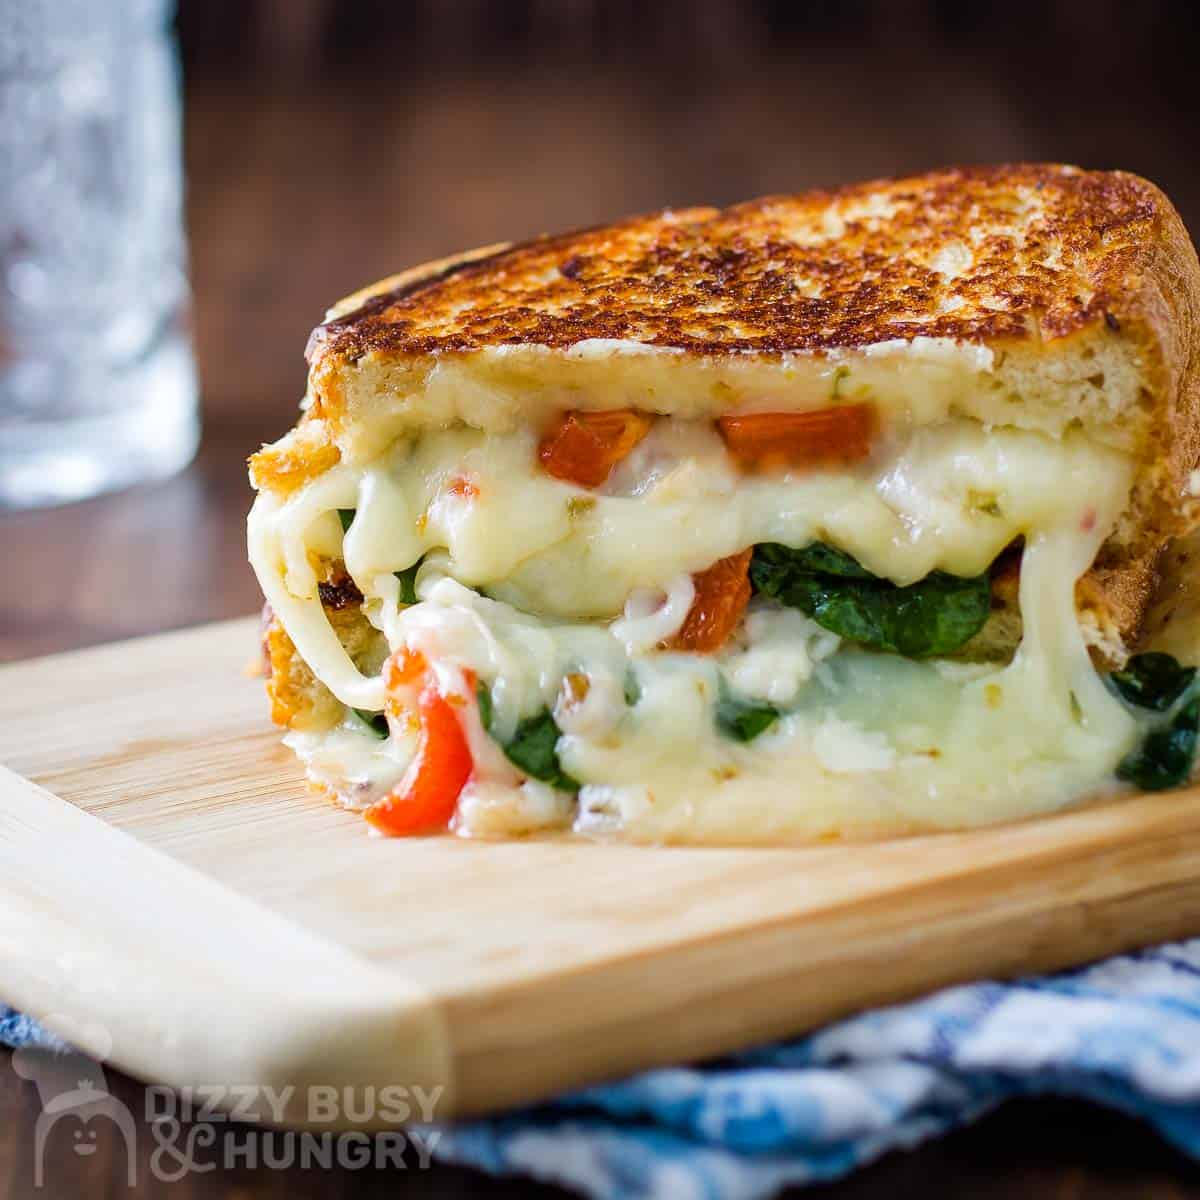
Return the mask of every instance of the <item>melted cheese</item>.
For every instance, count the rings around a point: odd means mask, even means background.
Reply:
[[[908,433],[863,470],[740,478],[708,423],[663,419],[597,494],[544,475],[532,433],[485,434],[464,428],[431,432],[364,467],[337,466],[284,502],[261,495],[250,517],[250,555],[268,599],[314,673],[348,706],[380,709],[382,680],[363,677],[342,650],[321,609],[312,557],[341,555],[392,649],[407,644],[451,672],[467,668],[492,685],[495,736],[508,739],[521,717],[556,708],[561,765],[583,785],[577,807],[520,778],[479,728],[469,729],[477,757],[476,781],[458,808],[463,832],[522,832],[572,821],[582,830],[616,829],[646,839],[748,841],[921,827],[968,826],[1047,810],[1102,789],[1139,732],[1136,722],[1096,676],[1077,622],[1073,589],[1126,504],[1133,471],[1126,457],[1074,435],[1060,440],[958,420]],[[938,568],[962,575],[979,573],[1018,535],[1026,538],[1020,594],[1026,639],[1010,665],[980,668],[914,661],[844,645],[798,612],[755,600],[735,641],[716,657],[665,653],[655,647],[679,627],[692,598],[691,574],[753,543],[828,541],[848,551],[875,573],[905,585]],[[296,747],[319,777],[339,760],[363,803],[399,778],[409,755],[349,727],[336,732],[336,743],[300,739]],[[772,728],[748,745],[721,734],[714,713],[724,686],[786,710]],[[423,556],[416,606],[401,609],[395,574]],[[588,676],[587,697],[564,705],[560,685],[568,671]],[[335,509],[357,510],[343,540]],[[638,683],[636,704],[625,700],[630,675]]]

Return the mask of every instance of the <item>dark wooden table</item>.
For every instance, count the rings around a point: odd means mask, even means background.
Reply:
[[[58,510],[0,517],[0,661],[251,612],[259,599],[244,557],[245,455],[289,425],[303,382],[301,351],[307,331],[332,299],[403,266],[461,248],[674,202],[712,201],[954,161],[1047,156],[1136,168],[1166,184],[1187,216],[1200,215],[1200,179],[1185,129],[1112,63],[1111,87],[1089,90],[1086,110],[1072,106],[1071,58],[1051,76],[1006,89],[1008,45],[946,56],[904,39],[750,61],[736,44],[724,58],[662,72],[658,64],[539,63],[535,68],[337,73],[291,80],[206,77],[191,81],[187,117],[196,342],[203,380],[206,434],[197,462],[167,483]],[[1038,1101],[1010,1105],[974,1127],[807,1195],[837,1197],[1200,1197],[1200,1171],[1135,1122],[1077,1103]],[[164,1185],[149,1171],[151,1142],[142,1125],[137,1195],[179,1194],[208,1200],[276,1196],[526,1196],[562,1194],[455,1170],[216,1170]],[[7,1197],[32,1195],[37,1093],[9,1069],[0,1064],[0,1178]],[[91,1157],[76,1157],[68,1134],[54,1135],[44,1195],[124,1195],[123,1152],[106,1130]],[[144,1108],[140,1085],[117,1077],[115,1092],[136,1113]]]

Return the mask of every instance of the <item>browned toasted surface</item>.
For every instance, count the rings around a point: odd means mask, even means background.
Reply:
[[[1094,566],[1079,580],[1076,590],[1076,605],[1089,627],[1091,650],[1097,663],[1110,669],[1123,665],[1125,656],[1136,640],[1157,581],[1156,563],[1159,556],[1157,547],[1118,568]],[[965,658],[1006,659],[1017,649],[1023,634],[1019,597],[1021,569],[1021,548],[1014,546],[1000,556],[991,568],[992,612],[988,624],[964,650]]]
[[[255,488],[272,491],[281,496],[288,496],[336,464],[341,457],[337,445],[326,439],[326,432],[312,422],[303,422],[288,437],[253,454],[249,460],[251,482]]]
[[[368,353],[405,357],[525,343],[561,349],[590,338],[624,339],[701,354],[811,352],[923,335],[967,340],[1054,339],[1102,322],[1117,330],[1125,318],[1141,319],[1141,280],[1174,209],[1154,184],[1124,172],[1089,172],[1057,165],[1032,164],[950,169],[899,180],[866,182],[835,191],[771,197],[727,208],[668,211],[586,231],[544,238],[408,280],[313,331],[309,360],[356,359]]]
[[[301,657],[287,632],[268,606],[264,611],[262,645],[266,668],[266,688],[271,706],[271,719],[280,726],[304,730],[322,730],[332,727],[342,717],[343,707],[332,694],[316,677]]]
[[[1121,567],[1093,566],[1078,583],[1077,602],[1080,609],[1093,611],[1102,630],[1129,649],[1135,641],[1158,582],[1157,568],[1159,552],[1150,551]]]

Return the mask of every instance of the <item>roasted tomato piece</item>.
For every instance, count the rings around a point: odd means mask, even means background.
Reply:
[[[693,576],[695,598],[679,631],[667,644],[665,648],[700,653],[713,653],[723,646],[735,629],[750,598],[751,588],[748,571],[753,550],[748,550],[719,560],[711,567]]]
[[[717,425],[728,449],[744,470],[757,471],[855,462],[867,457],[871,450],[878,423],[874,405],[855,404],[805,412],[763,413],[718,418]]]
[[[599,412],[573,411],[565,415],[558,426],[541,441],[539,457],[547,473],[559,479],[586,487],[598,487],[606,481],[613,468],[632,451],[650,429],[652,417],[630,410],[614,410]]]
[[[453,706],[437,689],[431,678],[422,689],[418,703],[420,733],[417,751],[404,776],[394,789],[365,811],[365,818],[375,828],[388,835],[404,835],[436,831],[447,827],[455,811],[459,795],[472,774],[473,762],[466,736]]]
[[[479,486],[471,480],[463,477],[456,477],[450,483],[447,489],[449,495],[466,500],[473,500],[481,494]]]
[[[398,688],[412,684],[422,678],[429,667],[423,653],[403,645],[399,650],[390,657],[385,665],[384,672],[385,689],[390,692]]]

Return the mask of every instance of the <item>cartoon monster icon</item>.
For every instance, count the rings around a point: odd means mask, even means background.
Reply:
[[[73,1151],[82,1158],[94,1154],[98,1145],[93,1122],[103,1118],[114,1123],[125,1145],[127,1185],[132,1188],[136,1182],[136,1123],[127,1106],[109,1093],[105,1074],[99,1060],[74,1049],[57,1050],[29,1047],[15,1051],[12,1058],[14,1070],[24,1079],[32,1080],[37,1087],[42,1107],[35,1125],[35,1188],[44,1186],[46,1143],[52,1129],[60,1123],[73,1119],[79,1124],[73,1135]],[[95,1048],[112,1045],[101,1030],[89,1029],[79,1041]]]

